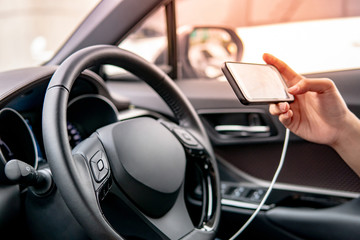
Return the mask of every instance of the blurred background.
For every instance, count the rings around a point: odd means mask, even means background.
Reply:
[[[307,55],[326,55],[323,61],[330,58],[339,58],[343,60],[330,63],[330,67],[349,68],[360,66],[360,45],[360,18],[360,5],[358,0],[224,0],[177,0],[177,6],[178,26],[189,25],[220,25],[234,28],[244,43],[244,52],[243,61],[250,62],[260,62],[263,51],[270,52],[288,61],[300,72],[320,71],[318,68],[312,69],[311,64],[305,68],[295,62],[299,59],[303,62]],[[44,0],[0,0],[0,70],[38,65],[49,60],[92,9],[98,4],[99,0],[64,0],[60,1]],[[291,55],[288,48],[283,43],[288,43],[291,48]],[[327,45],[321,51],[318,46]],[[349,38],[345,46],[340,45]],[[315,25],[311,20],[325,20],[317,21]],[[310,42],[312,47],[306,46]],[[343,56],[344,52],[350,56]],[[345,66],[338,66],[344,62]],[[291,58],[290,55],[299,57]],[[338,21],[343,19],[347,22]],[[163,18],[163,14],[158,16]]]

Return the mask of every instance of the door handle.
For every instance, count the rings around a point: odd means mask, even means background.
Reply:
[[[219,126],[215,126],[215,130],[219,133],[227,135],[237,136],[244,137],[254,136],[263,137],[270,136],[270,127],[268,126],[255,126],[235,125],[217,125]]]
[[[214,127],[217,132],[241,132],[258,133],[263,133],[270,132],[270,127],[268,126],[253,126],[235,125],[219,125]]]

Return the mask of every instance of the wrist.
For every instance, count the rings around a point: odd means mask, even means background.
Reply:
[[[356,117],[353,113],[349,111],[344,122],[338,124],[342,127],[338,136],[334,142],[330,145],[355,172],[360,176],[360,153],[358,150],[360,146],[360,119]]]
[[[352,143],[360,137],[360,119],[357,118],[353,113],[349,111],[343,122],[339,123],[339,132],[337,137],[333,143],[329,144],[332,147],[336,150],[341,149],[345,147],[350,143]]]

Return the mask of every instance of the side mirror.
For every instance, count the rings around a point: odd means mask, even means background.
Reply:
[[[215,78],[222,76],[221,67],[224,61],[240,61],[243,54],[243,44],[241,40],[234,30],[224,27],[212,26],[206,27],[208,26],[190,27],[186,26],[181,28],[178,31],[179,57],[179,78]]]

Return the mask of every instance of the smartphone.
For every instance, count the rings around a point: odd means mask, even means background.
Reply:
[[[282,102],[290,102],[294,101],[294,96],[288,93],[286,83],[277,69],[273,65],[244,63],[236,62],[225,62],[221,69],[240,101],[245,105],[252,104],[264,104]]]

